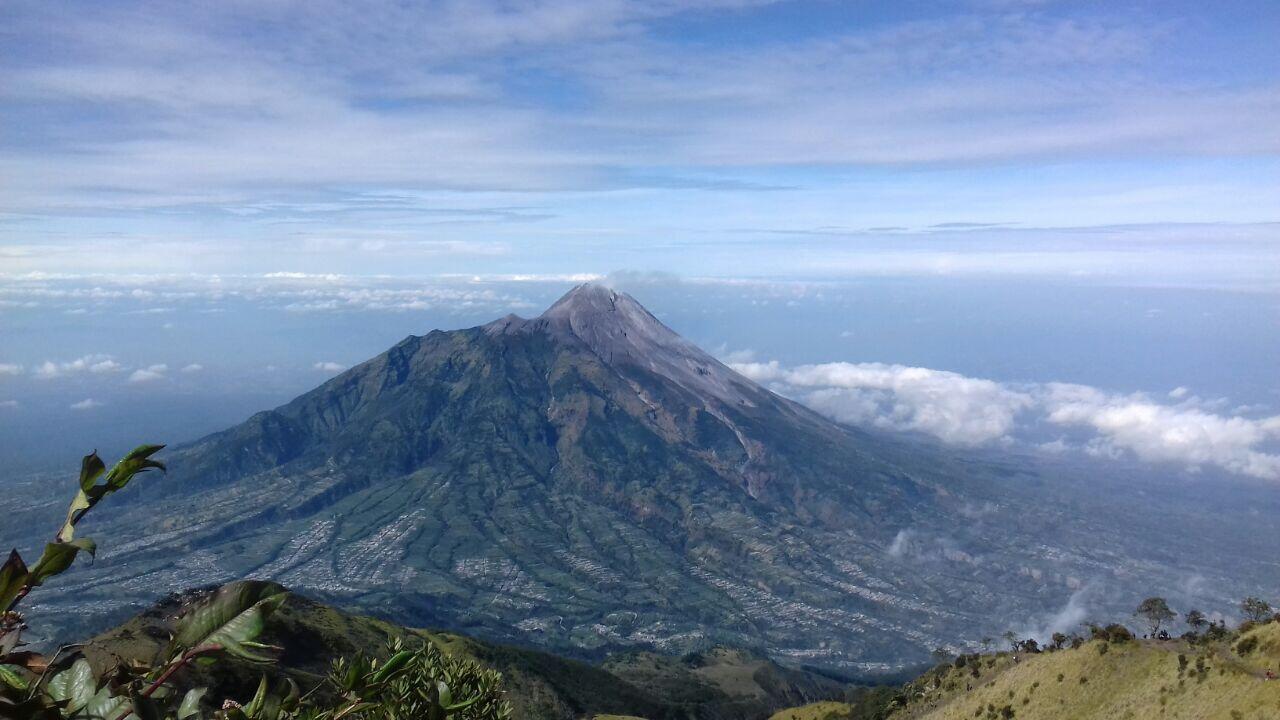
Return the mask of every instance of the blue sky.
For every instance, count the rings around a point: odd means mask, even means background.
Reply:
[[[0,271],[511,273],[603,272],[634,267],[715,275],[784,275],[965,272],[1110,274],[1157,283],[1266,286],[1280,228],[1280,54],[1274,51],[1280,16],[1276,3],[906,2],[568,2],[477,2],[450,3],[238,2],[208,3],[7,3],[0,11],[0,176]]]
[[[53,2],[0,3],[0,461],[39,467],[103,442],[123,447],[137,432],[182,441],[283,401],[411,333],[473,325],[512,311],[532,315],[579,280],[609,276],[689,336],[763,382],[848,422],[970,446],[1074,454],[1252,479],[1280,480],[1280,397],[1273,366],[1280,347],[1280,10],[1276,2],[775,2],[749,0],[374,2]]]

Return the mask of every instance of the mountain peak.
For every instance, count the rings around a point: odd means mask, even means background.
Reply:
[[[677,334],[666,327],[636,300],[628,294],[619,292],[601,284],[588,282],[577,286],[563,296],[539,317],[554,324],[567,324],[572,333],[585,340],[601,334],[626,336],[631,333],[639,333],[657,338],[680,340]]]
[[[587,282],[574,287],[544,312],[542,317],[554,317],[577,311],[614,311],[620,297],[635,304],[634,299],[624,293],[619,293],[606,285],[596,282]]]
[[[597,283],[589,282],[574,287],[539,316],[530,320],[511,315],[483,326],[484,331],[492,335],[545,332],[564,340],[582,344],[608,364],[615,367],[634,366],[661,375],[696,394],[737,405],[754,405],[753,395],[766,391],[735,372],[666,326],[630,295]]]

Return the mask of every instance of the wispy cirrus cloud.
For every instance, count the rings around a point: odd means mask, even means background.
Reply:
[[[0,173],[25,179],[0,202],[0,226],[29,230],[0,239],[0,259],[20,269],[87,268],[83,247],[112,248],[92,259],[126,268],[248,270],[266,255],[295,250],[323,271],[363,264],[399,270],[444,262],[466,272],[511,255],[510,273],[536,261],[552,272],[607,245],[624,254],[666,243],[685,249],[732,239],[741,222],[795,229],[836,227],[857,216],[879,229],[916,225],[995,231],[1006,224],[1274,221],[1276,136],[1269,121],[1280,109],[1280,82],[1273,64],[1258,63],[1267,42],[1206,10],[1183,9],[1185,15],[1092,7],[938,4],[919,14],[889,4],[547,0],[543,2],[401,3],[224,3],[180,10],[147,0],[99,6],[63,2],[17,5],[5,14],[0,117],[25,131],[0,145]],[[773,258],[751,249],[757,267],[774,269]],[[683,267],[688,251],[667,258]]]
[[[590,274],[454,275],[427,277],[368,276],[283,270],[246,275],[191,273],[139,274],[26,273],[0,274],[0,297],[19,304],[32,303],[84,314],[91,312],[146,314],[175,309],[215,310],[228,303],[240,303],[296,313],[360,311],[400,312],[439,308],[466,308],[508,310],[528,303],[510,284],[522,282],[583,282],[600,276]],[[40,367],[50,377],[87,369],[87,357],[70,363],[52,362]]]

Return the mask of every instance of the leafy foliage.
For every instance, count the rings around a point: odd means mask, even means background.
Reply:
[[[506,720],[512,716],[511,706],[503,697],[500,674],[470,661],[446,655],[430,642],[414,649],[407,649],[402,639],[394,639],[389,646],[387,660],[381,661],[360,655],[335,661],[328,678],[329,685],[338,692],[339,701],[333,708],[323,709],[308,708],[298,716],[301,720],[338,720],[343,717],[358,720],[395,720],[399,718],[478,720]]]
[[[125,487],[136,475],[154,469],[164,470],[163,464],[151,458],[164,446],[144,444],[127,455],[109,471],[95,451],[83,459],[76,493],[69,506],[65,520],[34,566],[29,567],[15,548],[0,569],[0,716],[38,720],[203,720],[205,688],[179,689],[175,677],[194,662],[214,662],[220,655],[252,663],[271,663],[273,647],[256,641],[270,616],[285,603],[288,593],[277,583],[241,580],[222,587],[186,607],[157,663],[127,662],[100,673],[73,646],[63,647],[50,658],[22,649],[21,633],[27,626],[16,606],[35,588],[71,567],[80,552],[95,553],[97,545],[91,539],[74,537],[78,523],[105,497]],[[291,679],[271,689],[265,675],[248,703],[225,700],[211,715],[218,720],[391,720],[395,718],[506,720],[512,712],[503,697],[500,675],[467,661],[450,658],[430,644],[410,651],[397,640],[387,661],[369,660],[362,656],[337,662],[328,680],[340,701],[333,707],[308,701]]]

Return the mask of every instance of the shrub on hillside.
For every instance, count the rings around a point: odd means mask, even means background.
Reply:
[[[1241,603],[1241,610],[1247,619],[1257,622],[1261,621],[1272,615],[1272,609],[1269,603],[1257,597],[1247,597]]]
[[[1118,623],[1114,623],[1109,625],[1105,628],[1107,636],[1110,642],[1114,644],[1123,644],[1134,640],[1134,635],[1123,625]]]
[[[482,668],[473,662],[444,655],[435,645],[429,643],[413,649],[406,648],[404,642],[397,638],[389,644],[387,661],[381,662],[359,654],[350,659],[341,658],[335,661],[327,680],[329,685],[339,696],[338,703],[326,708],[305,708],[295,716],[300,720],[391,720],[414,718],[434,720],[455,716],[459,720],[506,720],[511,717],[511,707],[503,698],[500,673]]]

